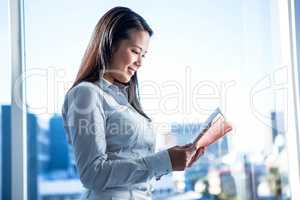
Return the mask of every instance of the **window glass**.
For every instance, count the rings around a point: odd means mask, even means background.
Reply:
[[[54,1],[27,1],[25,6],[26,30],[27,101],[29,108],[29,134],[31,145],[29,151],[34,156],[30,162],[32,191],[42,199],[77,199],[83,190],[77,174],[71,147],[67,145],[60,112],[64,95],[74,79],[84,52],[97,21],[107,10],[117,5],[128,6],[146,18],[154,32],[144,65],[139,71],[140,86],[143,108],[153,119],[157,136],[157,149],[164,149],[177,144],[184,144],[192,141],[205,119],[215,107],[220,107],[226,116],[234,125],[234,130],[218,142],[210,146],[206,152],[193,167],[183,172],[175,172],[164,177],[154,185],[153,199],[164,199],[171,196],[175,199],[191,198],[206,199],[290,199],[286,135],[287,119],[293,119],[292,114],[287,112],[287,71],[289,67],[286,61],[287,54],[284,50],[282,16],[279,0],[253,1],[234,0],[222,1],[164,1],[160,2],[144,1],[105,1],[75,2],[52,0]]]
[[[10,52],[9,45],[10,40],[9,36],[8,13],[8,1],[1,1],[0,4],[0,66],[0,126],[0,178],[1,176],[0,184],[0,199],[8,199],[10,194],[9,192],[10,190],[9,186],[10,180],[9,174],[11,170],[10,162],[10,145],[5,141],[10,141],[10,135],[5,133],[7,133],[10,131],[10,115],[11,93],[11,81],[10,77],[11,71],[9,56]]]

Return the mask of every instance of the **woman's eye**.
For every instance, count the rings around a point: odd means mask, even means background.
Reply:
[[[138,54],[140,53],[134,50],[132,50],[133,53]]]
[[[141,54],[142,59],[143,58],[147,57],[146,56],[145,54],[142,54],[139,52],[135,50],[131,50],[134,54],[139,55]]]

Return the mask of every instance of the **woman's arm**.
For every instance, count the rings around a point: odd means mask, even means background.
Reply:
[[[158,153],[138,159],[126,160],[108,160],[106,152],[105,125],[105,116],[103,111],[99,94],[99,89],[88,83],[75,87],[67,100],[67,113],[64,114],[65,126],[71,137],[71,141],[74,148],[76,162],[80,178],[84,186],[87,188],[95,190],[104,190],[109,187],[126,186],[138,183],[145,182],[153,177],[159,178],[163,175],[172,171],[172,166],[169,155],[167,150],[158,152]]]

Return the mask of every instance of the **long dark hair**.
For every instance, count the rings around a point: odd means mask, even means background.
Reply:
[[[125,7],[114,7],[104,14],[100,19],[97,24],[95,28],[88,46],[82,59],[80,67],[75,80],[71,88],[83,81],[93,82],[103,78],[103,75],[108,66],[112,56],[112,51],[113,47],[117,47],[120,41],[129,38],[129,31],[133,29],[140,31],[144,31],[148,32],[151,37],[153,33],[152,30],[145,20],[138,14],[134,12],[130,9]],[[141,106],[140,101],[138,84],[137,71],[131,78],[128,84],[128,100],[131,105],[142,115],[151,121],[151,119],[146,115]]]

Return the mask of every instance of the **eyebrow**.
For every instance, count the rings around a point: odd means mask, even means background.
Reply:
[[[138,48],[142,51],[143,51],[142,47],[141,47],[138,45],[134,44],[132,45]],[[147,52],[148,51],[143,52],[146,54]]]

